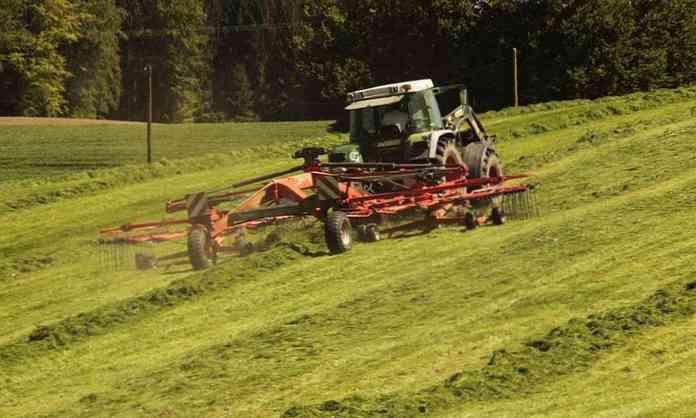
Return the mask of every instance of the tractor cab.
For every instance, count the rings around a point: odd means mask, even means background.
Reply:
[[[435,87],[430,79],[423,79],[380,86],[348,93],[348,104],[345,109],[349,112],[350,124],[350,144],[337,147],[330,153],[329,160],[333,162],[397,162],[437,163],[444,157],[437,153],[442,151],[445,142],[450,143],[457,147],[462,155],[466,146],[474,142],[485,142],[491,147],[495,137],[487,135],[468,102],[467,91],[463,85],[455,85]],[[436,96],[446,92],[459,91],[461,104],[446,115],[442,115]]]
[[[433,131],[443,129],[442,116],[433,90],[434,86],[431,80],[418,80],[407,82],[397,83],[353,92],[348,94],[349,105],[345,109],[349,111],[350,123],[350,144],[335,150],[330,158],[335,161],[380,161],[399,162],[407,159],[412,150],[411,143],[420,142]]]

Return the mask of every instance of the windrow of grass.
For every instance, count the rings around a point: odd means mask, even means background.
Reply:
[[[647,92],[641,92],[620,96],[608,96],[592,100],[588,99],[582,99],[558,101],[552,101],[524,106],[510,107],[499,110],[482,113],[480,117],[484,119],[491,119],[495,126],[508,121],[512,118],[532,114],[536,114],[533,116],[544,116],[550,113],[563,116],[564,113],[569,113],[579,107],[586,107],[594,105],[600,107],[606,104],[619,104],[620,109],[625,105],[634,105],[641,106],[633,102],[657,102],[656,105],[672,102],[675,98],[675,94],[678,96],[692,96],[695,85],[690,86],[685,86],[674,89],[659,89]]]
[[[248,279],[260,271],[269,271],[296,260],[309,251],[306,244],[286,240],[271,244],[263,253],[244,258],[230,260],[233,264],[227,267],[234,270],[234,276],[222,276],[209,273],[197,274],[174,281],[163,287],[151,290],[141,295],[104,305],[92,310],[46,325],[39,325],[27,335],[23,335],[12,342],[0,345],[0,363],[5,367],[19,363],[25,365],[32,357],[50,350],[60,350],[89,338],[110,332],[114,327],[127,322],[132,322],[162,310],[171,308],[181,303],[190,301],[203,294],[231,287],[229,282]]]
[[[530,417],[571,418],[625,416],[660,417],[689,417],[693,410],[693,387],[696,376],[694,364],[696,357],[696,337],[690,331],[696,324],[694,316],[687,320],[681,320],[644,331],[638,336],[625,340],[622,345],[606,352],[587,371],[571,374],[554,384],[544,385],[534,394],[489,402],[472,402],[463,407],[454,407],[435,415],[440,418],[501,417],[525,416]]]
[[[149,291],[192,273],[184,253],[183,264],[164,267],[160,270],[136,273],[110,264],[120,261],[121,256],[132,257],[134,253],[118,254],[119,246],[99,245],[99,230],[132,222],[163,219],[164,204],[168,199],[181,197],[188,193],[287,168],[292,162],[284,158],[266,161],[264,165],[256,163],[240,164],[232,172],[225,166],[212,170],[166,177],[101,192],[74,199],[63,200],[25,210],[0,215],[0,221],[4,226],[3,239],[0,243],[0,302],[4,308],[0,313],[0,343],[27,333],[36,326],[52,322],[88,310]],[[179,241],[135,250],[153,251],[163,255],[186,251],[185,243]],[[182,218],[175,214],[167,218]]]
[[[486,126],[495,132],[500,142],[510,141],[522,137],[547,133],[553,133],[566,128],[592,125],[619,116],[628,116],[651,109],[661,108],[667,105],[688,102],[693,102],[696,98],[696,87],[684,87],[679,89],[669,90],[661,90],[645,93],[638,93],[625,96],[604,98],[591,101],[574,101],[566,103],[558,109],[529,113],[512,108],[512,112],[523,112],[511,117],[500,117],[494,112],[495,118],[489,121],[483,117]],[[696,114],[696,106],[687,107],[685,114],[692,117]]]
[[[645,300],[633,306],[619,308],[590,316],[585,319],[574,319],[539,338],[527,340],[522,348],[511,351],[500,349],[492,353],[486,366],[481,369],[456,373],[440,384],[411,394],[387,395],[372,399],[357,396],[340,401],[329,400],[312,407],[293,407],[284,412],[282,418],[299,417],[342,417],[365,418],[390,417],[420,417],[449,408],[458,403],[477,401],[487,401],[526,396],[537,387],[573,373],[577,373],[588,369],[607,351],[625,344],[627,340],[655,327],[667,326],[691,317],[696,313],[696,281],[681,281],[664,289],[660,289]]]

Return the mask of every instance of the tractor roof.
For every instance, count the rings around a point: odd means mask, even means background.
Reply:
[[[434,86],[432,80],[428,79],[422,79],[420,80],[408,81],[384,85],[356,91],[348,93],[347,98],[349,103],[356,102],[362,100],[401,95],[406,93],[426,90]]]

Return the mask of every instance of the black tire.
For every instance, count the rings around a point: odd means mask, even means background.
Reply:
[[[215,261],[215,256],[209,233],[206,227],[202,225],[194,225],[188,233],[187,242],[188,257],[194,270],[202,270],[212,267]]]
[[[465,147],[463,159],[469,169],[469,178],[495,177],[503,176],[503,166],[502,161],[493,148],[489,144],[479,142],[469,144]]]
[[[374,224],[371,224],[366,226],[364,233],[364,240],[367,242],[376,242],[380,240],[381,239],[379,231],[378,226]]]
[[[436,154],[433,163],[437,165],[446,166],[463,165],[464,161],[460,152],[453,138],[446,137],[439,139],[436,149]]]
[[[363,242],[375,242],[381,239],[379,231],[378,225],[374,224],[365,224],[357,226],[358,239]]]
[[[339,254],[349,251],[352,247],[352,237],[351,232],[352,228],[349,219],[345,213],[338,211],[332,211],[327,216],[325,224],[325,238],[327,246],[332,254]]]
[[[502,161],[494,149],[488,144],[481,142],[476,142],[470,144],[465,147],[463,160],[469,169],[469,178],[473,179],[491,177],[502,177],[504,174]],[[476,206],[486,206],[491,205],[495,207],[500,207],[502,202],[502,197],[497,197],[474,202]],[[470,187],[471,190],[477,190],[481,186]]]
[[[465,214],[464,219],[463,221],[466,229],[469,230],[473,230],[477,228],[478,227],[478,223],[473,213],[469,211]]]
[[[503,225],[506,221],[506,216],[501,207],[493,207],[491,210],[491,219],[494,225]]]

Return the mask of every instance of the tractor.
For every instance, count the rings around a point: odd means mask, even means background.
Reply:
[[[347,97],[350,122],[350,144],[335,147],[328,156],[330,162],[356,162],[427,163],[442,166],[466,165],[469,170],[469,178],[503,177],[503,163],[495,147],[495,136],[487,133],[468,102],[467,90],[461,85],[435,87],[429,78],[385,85],[348,93]],[[437,96],[454,90],[459,90],[460,105],[446,115],[442,116]]]

